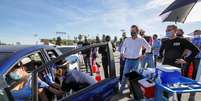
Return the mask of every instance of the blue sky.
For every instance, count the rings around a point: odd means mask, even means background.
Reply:
[[[33,44],[37,40],[41,38],[52,38],[57,36],[55,32],[68,32],[71,39],[81,33],[86,35],[89,34],[93,37],[97,35],[106,34],[113,36],[120,36],[120,30],[124,29],[128,32],[131,25],[135,24],[146,30],[146,33],[151,35],[156,33],[162,36],[167,25],[172,23],[162,23],[160,18],[158,15],[174,0],[0,0],[0,15],[1,13],[0,22],[0,39],[2,42],[11,43],[20,42],[24,44]],[[200,22],[194,22],[196,23],[176,24],[180,27],[183,28],[186,33],[189,33],[196,29],[200,28],[201,24]],[[33,37],[33,33],[37,33],[39,35],[37,37]]]

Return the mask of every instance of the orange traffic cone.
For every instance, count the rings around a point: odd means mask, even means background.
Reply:
[[[92,62],[92,72],[95,73],[96,73],[97,69],[96,61],[94,59]]]
[[[101,81],[101,77],[100,72],[98,67],[97,69],[95,78],[97,82]]]
[[[97,69],[96,71],[97,66],[94,64],[92,67],[92,72],[95,73],[96,73]]]
[[[189,66],[188,74],[189,78],[193,79],[192,78],[193,74],[193,69],[194,69],[192,61]]]

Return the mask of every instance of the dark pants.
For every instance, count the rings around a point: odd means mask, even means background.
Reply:
[[[154,55],[154,62],[155,68],[157,66],[157,62],[158,56],[156,55]]]
[[[124,67],[125,63],[125,58],[124,60],[121,56],[120,61],[120,82],[121,82],[123,74]]]
[[[83,59],[84,57],[85,69],[86,67],[86,72],[88,72],[88,67],[90,70],[90,72],[92,76],[92,71],[90,61],[90,56],[84,56]]]
[[[196,79],[197,71],[199,66],[200,60],[200,58],[195,58],[193,61],[193,68],[194,66],[193,71],[192,79],[196,80],[194,79]]]
[[[104,71],[105,78],[108,78],[109,77],[108,73],[109,75],[108,67],[109,63],[108,65],[108,60],[109,60],[107,55],[105,56],[102,55],[102,64]]]

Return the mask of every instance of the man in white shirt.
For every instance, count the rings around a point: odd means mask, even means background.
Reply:
[[[126,79],[125,74],[129,73],[131,71],[137,71],[138,69],[140,59],[144,58],[143,57],[142,53],[142,49],[143,47],[146,48],[146,52],[151,52],[151,47],[147,41],[144,38],[138,37],[139,28],[137,27],[139,26],[133,25],[131,27],[131,37],[126,38],[122,46],[121,51],[121,57],[124,57],[126,59],[124,68],[123,73],[123,78],[122,78],[120,91],[122,92],[124,90],[127,78]]]

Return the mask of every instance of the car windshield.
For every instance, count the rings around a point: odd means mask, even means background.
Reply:
[[[10,52],[0,52],[0,67],[4,61],[11,56],[12,53]]]
[[[61,48],[57,48],[63,53],[64,53],[73,49],[75,49],[75,47],[59,47]]]

